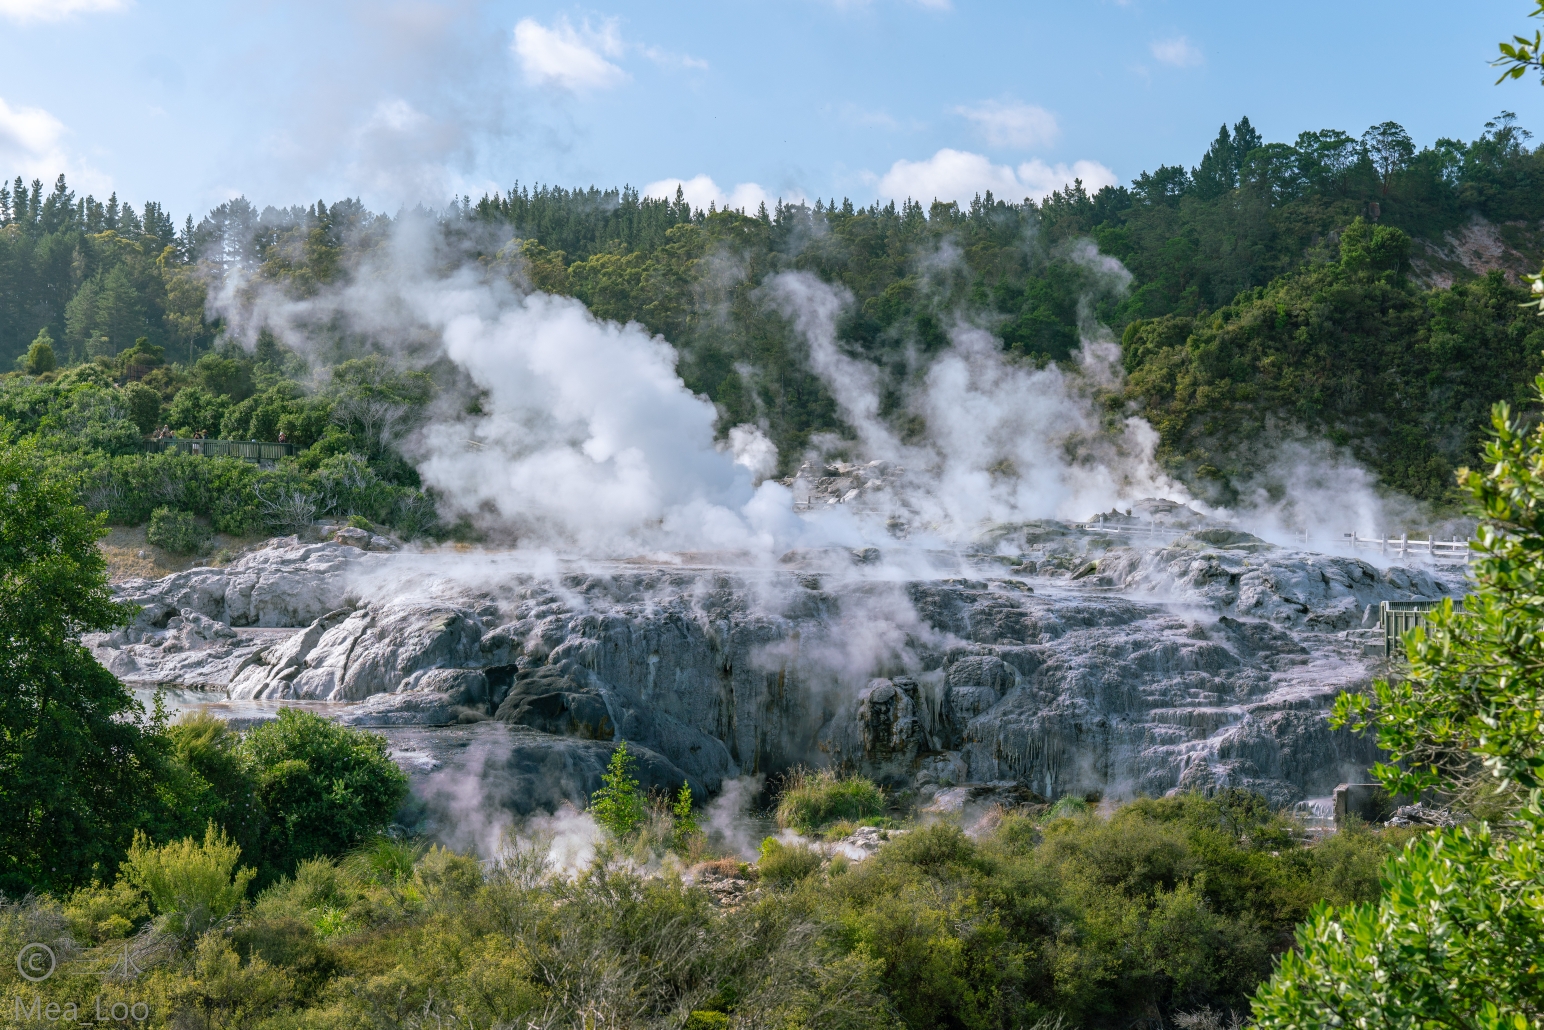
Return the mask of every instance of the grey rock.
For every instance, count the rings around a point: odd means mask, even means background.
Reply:
[[[350,600],[350,579],[388,559],[384,556],[366,555],[356,549],[328,543],[297,546],[277,544],[243,556],[226,566],[195,568],[156,580],[129,580],[116,587],[117,599],[143,607],[133,625],[141,630],[164,628],[169,618],[189,609],[233,627],[287,627],[307,624],[326,613],[346,606]]]
[[[452,560],[371,552],[336,544],[272,546],[228,566],[126,585],[121,592],[147,606],[133,627],[92,641],[112,670],[136,681],[220,685],[238,702],[333,702],[341,718],[431,740],[466,733],[466,720],[488,720],[483,741],[519,742],[527,757],[483,756],[543,799],[583,799],[533,786],[539,767],[589,768],[624,739],[709,793],[731,776],[777,773],[794,765],[849,764],[893,786],[959,787],[1008,781],[1044,797],[1101,792],[1110,797],[1244,786],[1287,804],[1357,778],[1376,756],[1366,739],[1330,729],[1324,717],[1336,694],[1374,671],[1353,635],[1377,601],[1444,595],[1462,589],[1425,570],[1378,569],[1353,559],[1290,551],[1203,530],[1151,550],[1110,547],[1099,555],[1097,573],[1071,584],[1065,577],[1084,563],[1050,551],[1010,567],[1048,570],[1038,593],[1005,588],[1004,562],[929,555],[937,573],[897,569],[883,553],[856,564],[846,548],[801,551],[771,569],[732,569],[637,562],[573,563],[547,574],[478,572],[476,591],[423,570]],[[1058,548],[1077,536],[1050,523],[1032,534]],[[473,780],[485,774],[451,753],[441,763]]]
[[[341,610],[322,616],[298,634],[252,661],[229,685],[232,699],[300,699],[330,701],[359,701],[383,693],[396,693],[410,676],[422,670],[475,667],[480,664],[481,619],[468,609],[441,602],[406,600],[351,611]]]

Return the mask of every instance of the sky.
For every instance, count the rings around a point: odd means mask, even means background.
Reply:
[[[527,184],[623,186],[671,196],[680,183],[695,204],[746,207],[779,199],[961,200],[988,188],[1002,198],[1040,197],[1078,176],[1092,189],[1167,163],[1195,165],[1221,125],[1247,116],[1268,141],[1290,142],[1301,131],[1336,127],[1358,135],[1370,124],[1395,119],[1422,145],[1444,136],[1472,140],[1504,108],[1544,134],[1537,78],[1494,86],[1496,41],[1536,28],[1529,0],[1294,0],[1289,5],[1217,0],[1017,0],[724,0],[669,4],[596,0],[596,6],[505,0],[242,0],[0,0],[0,176],[51,179],[64,171],[78,191],[160,202],[179,220],[237,196],[279,206],[355,197],[384,212]]]

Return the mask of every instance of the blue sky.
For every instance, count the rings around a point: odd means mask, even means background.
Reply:
[[[1493,86],[1495,41],[1532,28],[1526,0],[1295,0],[1289,4],[1171,0],[988,3],[975,0],[722,0],[710,3],[451,2],[58,0],[0,0],[0,174],[50,179],[61,169],[83,190],[165,203],[179,219],[237,195],[279,205],[356,195],[379,210],[529,182],[672,187],[683,179],[695,201],[754,205],[761,197],[965,198],[982,187],[1013,195],[1039,195],[1078,173],[1091,183],[1126,180],[1161,163],[1195,163],[1221,124],[1247,114],[1268,140],[1289,141],[1304,129],[1339,128],[1358,134],[1373,122],[1396,119],[1423,145],[1442,135],[1470,139],[1503,107],[1544,134],[1537,80]]]

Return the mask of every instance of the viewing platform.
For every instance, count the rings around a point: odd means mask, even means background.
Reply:
[[[166,437],[146,441],[146,448],[149,453],[174,452],[211,457],[228,456],[254,461],[276,461],[281,458],[295,455],[297,447],[291,443]]]

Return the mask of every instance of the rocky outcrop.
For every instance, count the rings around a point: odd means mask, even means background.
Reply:
[[[168,619],[187,608],[233,627],[290,627],[304,625],[331,611],[347,606],[352,599],[350,583],[385,559],[385,555],[367,555],[355,548],[332,544],[302,545],[290,537],[223,567],[198,567],[157,580],[130,580],[117,585],[118,599],[141,606],[142,610],[129,632],[164,628]]]
[[[487,558],[375,553],[335,544],[275,546],[221,568],[126,584],[122,594],[146,607],[131,628],[90,640],[109,667],[134,683],[211,689],[226,706],[310,705],[352,724],[382,728],[412,748],[474,732],[487,753],[467,777],[496,776],[499,795],[522,811],[583,797],[618,740],[649,754],[657,778],[713,793],[726,778],[836,762],[929,794],[988,783],[1049,797],[1097,792],[1109,796],[1245,785],[1285,805],[1350,780],[1374,758],[1367,740],[1331,730],[1323,716],[1337,691],[1363,681],[1371,670],[1354,635],[1380,600],[1446,596],[1462,588],[1433,570],[1378,568],[1357,559],[1283,550],[1235,530],[1192,527],[1157,548],[1128,547],[1065,525],[1037,524],[992,532],[992,552],[968,556],[831,549],[798,553],[771,567],[686,566],[644,561],[493,568]],[[536,781],[561,766],[566,787],[548,789]]]

